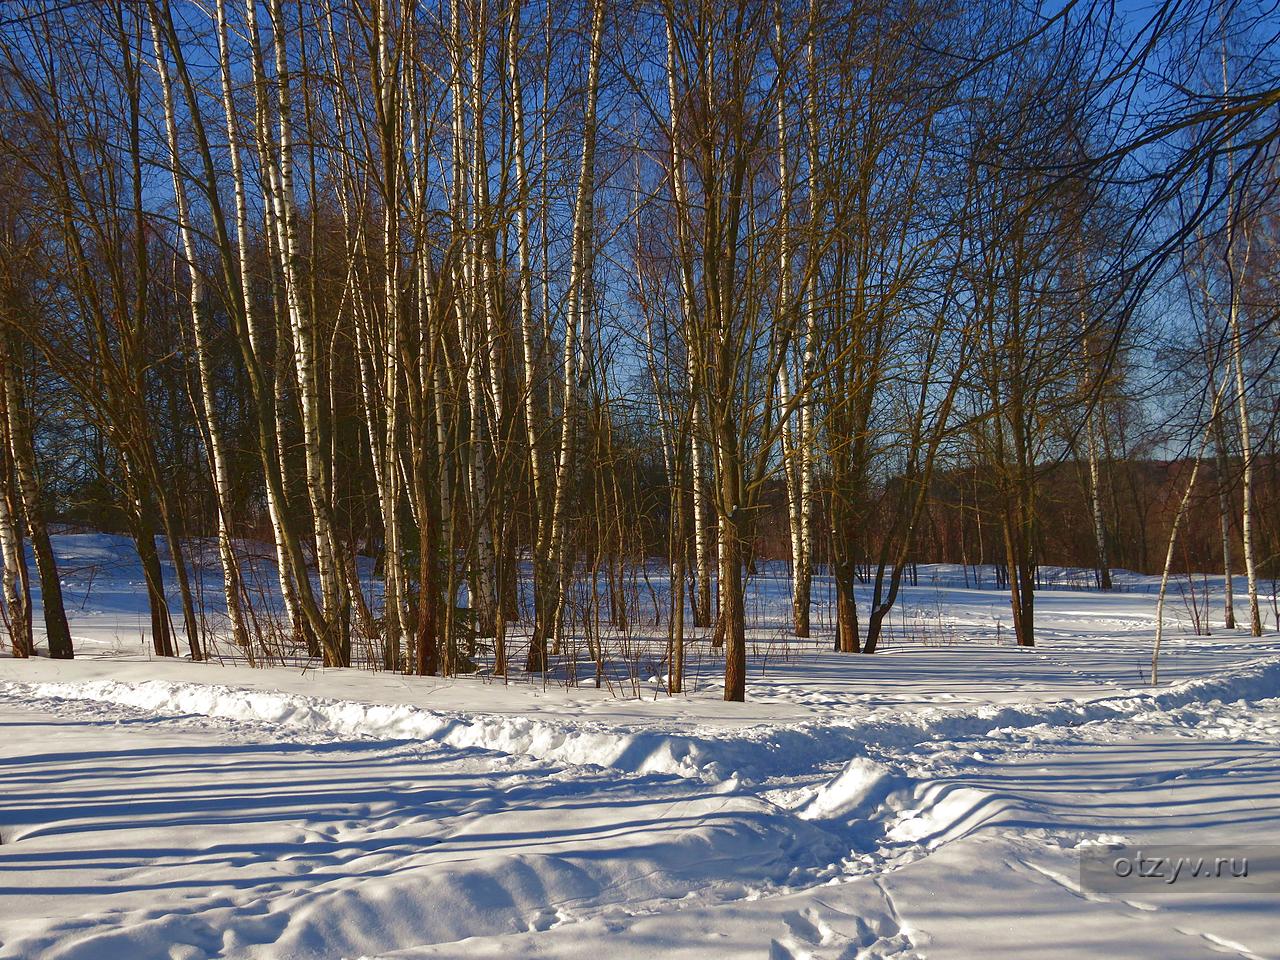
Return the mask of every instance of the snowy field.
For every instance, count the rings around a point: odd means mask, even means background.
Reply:
[[[747,704],[721,703],[711,652],[698,653],[695,693],[667,698],[635,660],[604,684],[403,677],[366,671],[153,660],[146,654],[141,578],[122,541],[102,536],[57,537],[78,660],[0,660],[0,957],[147,960],[154,958],[724,958],[1105,958],[1280,957],[1280,878],[1258,887],[1220,880],[1102,893],[1080,886],[1080,851],[1113,844],[1280,845],[1280,637],[1223,631],[1214,605],[1212,636],[1196,636],[1187,580],[1170,597],[1161,687],[1148,686],[1156,581],[1125,574],[1111,595],[1087,589],[1087,573],[1047,570],[1052,585],[1037,596],[1038,648],[1013,647],[1004,592],[958,568],[921,567],[918,586],[907,588],[888,643],[873,657],[830,654],[827,610],[818,610],[814,641],[786,640],[787,584],[775,570],[754,581],[752,655]]]

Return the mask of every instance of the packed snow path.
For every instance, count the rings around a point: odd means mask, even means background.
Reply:
[[[1269,844],[1280,840],[1280,656],[1273,639],[1184,638],[1170,649],[1170,685],[1153,692],[1133,681],[1134,646],[1062,641],[1028,653],[1004,646],[901,647],[876,658],[797,657],[753,679],[754,704],[727,707],[708,698],[637,703],[576,691],[361,675],[112,660],[0,662],[0,958],[475,957],[617,958],[1146,957],[1280,957],[1280,892],[1179,889],[1151,904],[1080,890],[1077,847],[1100,841]]]

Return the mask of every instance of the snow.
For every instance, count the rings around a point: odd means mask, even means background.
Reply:
[[[1159,689],[1147,685],[1156,580],[1122,573],[1118,593],[1098,594],[1081,571],[1045,571],[1053,586],[1036,597],[1042,645],[1018,650],[994,623],[1004,596],[956,568],[921,568],[920,587],[908,587],[887,646],[872,658],[828,653],[829,633],[810,642],[785,639],[787,583],[773,570],[753,583],[753,654],[747,704],[721,703],[708,652],[697,693],[670,698],[642,682],[607,688],[485,678],[416,678],[364,671],[151,659],[140,572],[118,537],[58,536],[78,660],[0,661],[0,958],[584,958],[914,958],[1280,957],[1280,881],[1262,889],[1173,885],[1154,898],[1082,888],[1080,851],[1103,843],[1271,845],[1280,827],[1280,638],[1223,631],[1197,637],[1177,602]]]
[[[817,788],[808,802],[796,812],[799,817],[804,820],[841,818],[854,819],[855,815],[866,813],[869,802],[882,799],[893,783],[885,766],[865,758],[855,756],[847,763],[842,771]]]

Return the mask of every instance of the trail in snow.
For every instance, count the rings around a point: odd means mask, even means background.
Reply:
[[[1176,681],[1155,691],[1145,685],[1152,611],[1151,578],[1121,575],[1126,591],[1106,596],[1080,589],[1080,571],[1047,571],[1060,587],[1037,597],[1047,642],[1031,651],[989,642],[1005,599],[993,590],[966,588],[959,569],[925,568],[884,656],[836,657],[809,643],[778,642],[790,600],[786,582],[771,574],[752,583],[759,635],[746,705],[723,705],[706,677],[692,696],[620,699],[587,687],[418,678],[350,671],[264,669],[148,660],[130,617],[143,621],[140,589],[115,538],[58,538],[64,555],[77,642],[103,655],[69,662],[0,660],[0,958],[471,958],[769,958],[773,960],[916,958],[1280,957],[1280,893],[1176,887],[1156,897],[1101,895],[1079,886],[1078,850],[1099,843],[1273,843],[1280,824],[1280,637],[1174,636],[1163,673]],[[922,623],[929,643],[907,642]]]
[[[1075,847],[1098,837],[1265,837],[1280,824],[1276,803],[1280,702],[1272,698],[1280,660],[1253,658],[1229,672],[1158,691],[1057,703],[869,711],[833,727],[757,725],[711,732],[610,730],[606,723],[443,714],[426,709],[179,681],[3,682],[0,721],[16,734],[6,742],[0,854],[0,956],[97,957],[578,956],[604,936],[618,957],[645,956],[687,940],[673,955],[803,957],[1000,956],[1000,936],[974,936],[970,914],[989,917],[1017,901],[1036,917],[1029,893],[1089,914],[1119,910],[1172,956],[1216,956],[1226,942],[1249,944],[1236,955],[1268,957],[1274,902],[1166,905],[1157,910],[1083,895],[1071,886]],[[1041,920],[1010,927],[1006,953],[1047,934]],[[33,903],[63,905],[67,915],[29,919]]]
[[[1280,690],[1280,656],[1254,659],[1228,674],[1184,681],[1158,691],[1129,690],[1123,696],[1090,696],[1044,704],[961,707],[923,707],[902,711],[880,710],[786,725],[765,723],[731,730],[681,729],[672,723],[651,724],[655,729],[597,722],[437,711],[406,704],[381,704],[213,684],[153,680],[26,683],[0,680],[0,694],[18,699],[47,697],[112,703],[162,714],[194,714],[266,723],[328,737],[433,740],[459,748],[472,747],[566,763],[613,767],[628,772],[669,774],[718,781],[735,778],[757,781],[800,774],[834,757],[849,756],[863,746],[909,747],[940,737],[952,738],[1000,727],[1023,727],[1050,724],[1069,726],[1201,703],[1258,699]],[[986,650],[971,647],[965,655],[981,656]]]
[[[432,743],[362,740],[297,743],[246,723],[179,715],[160,721],[116,705],[4,699],[0,722],[15,736],[6,747],[0,898],[1,957],[164,957],[185,943],[187,956],[336,956],[375,952],[399,946],[547,928],[585,915],[635,915],[696,890],[701,901],[742,898],[839,858],[844,846],[822,829],[781,827],[781,812],[752,795],[675,777],[616,776]],[[36,929],[22,919],[52,906],[64,915],[42,918]],[[36,739],[45,740],[43,752],[28,752]],[[50,707],[62,718],[51,726]]]

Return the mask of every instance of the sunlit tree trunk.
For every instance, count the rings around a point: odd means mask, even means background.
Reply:
[[[1251,632],[1255,637],[1263,634],[1258,597],[1253,526],[1253,475],[1254,461],[1243,354],[1243,339],[1241,329],[1241,296],[1245,272],[1248,268],[1252,244],[1249,230],[1242,229],[1241,212],[1244,197],[1233,194],[1229,199],[1227,209],[1225,264],[1229,287],[1228,331],[1229,335],[1229,364],[1235,381],[1237,426],[1239,431],[1241,463],[1241,525],[1242,551],[1246,575]],[[1230,98],[1231,88],[1225,21],[1221,60],[1222,95],[1224,102]],[[1229,184],[1235,181],[1234,153],[1228,153],[1227,171]],[[1243,232],[1243,251],[1237,251],[1238,235]]]
[[[516,177],[516,206],[517,278],[521,340],[522,382],[526,448],[533,501],[532,520],[532,582],[534,615],[532,647],[543,651],[554,629],[554,605],[551,601],[555,591],[549,580],[554,574],[550,567],[551,539],[550,501],[544,463],[547,458],[543,448],[549,416],[545,403],[540,368],[539,333],[533,312],[532,267],[530,240],[530,186],[526,153],[524,94],[520,68],[521,23],[522,1],[513,0],[508,14],[510,19],[507,36],[507,65],[511,96],[513,152]]]
[[[1086,437],[1088,456],[1090,505],[1092,517],[1096,556],[1099,574],[1099,585],[1102,590],[1111,590],[1112,580],[1106,545],[1106,526],[1103,512],[1096,415],[1093,409],[1087,414]]]
[[[268,0],[273,25],[272,42],[275,58],[274,84],[278,124],[273,167],[266,178],[269,208],[278,246],[281,275],[293,339],[293,351],[302,424],[306,487],[312,513],[317,569],[321,585],[325,631],[322,641],[327,665],[345,666],[350,664],[350,643],[345,614],[344,580],[330,501],[329,465],[323,438],[323,412],[318,370],[319,356],[314,317],[309,313],[303,293],[303,276],[298,236],[292,128],[292,94],[285,21],[281,0]]]
[[[801,357],[800,379],[803,391],[798,404],[799,425],[798,438],[798,516],[797,533],[798,549],[794,551],[795,581],[794,617],[796,636],[808,637],[810,632],[810,609],[812,585],[812,516],[814,500],[814,459],[815,429],[813,404],[807,386],[815,374],[818,312],[817,269],[812,261],[806,268],[800,293],[804,315],[804,339]],[[807,147],[808,238],[810,261],[817,260],[820,243],[821,209],[818,183],[820,131],[818,120],[818,70],[815,39],[818,28],[816,1],[809,0],[809,30],[806,45],[806,87],[804,107]],[[785,87],[779,90],[780,131],[784,119]],[[784,221],[782,236],[789,227]]]
[[[183,174],[172,86],[159,23],[153,16],[152,32],[157,72],[161,82],[162,100],[176,206],[176,216],[182,250],[190,284],[189,300],[203,411],[203,433],[207,443],[217,514],[217,542],[223,573],[224,594],[233,642],[248,655],[249,639],[242,612],[240,574],[229,527],[231,507],[230,497],[231,481],[214,393],[206,331],[209,309],[204,278],[198,265]]]
[[[704,421],[704,404],[697,388],[696,351],[686,350],[686,375],[690,413],[690,452],[693,536],[694,540],[694,587],[691,599],[694,626],[704,628],[711,625],[712,607],[713,520],[710,516],[708,496],[709,484],[708,462],[705,445],[707,434]],[[689,204],[678,99],[674,26],[669,16],[666,21],[666,73],[668,100],[668,135],[670,143],[670,171],[673,200],[678,211],[675,224],[681,313],[686,330],[693,324],[696,307],[694,295],[693,256],[687,216],[678,212],[687,211]]]
[[[568,302],[562,369],[562,419],[552,512],[552,538],[551,565],[556,577],[555,620],[555,638],[560,641],[565,631],[565,608],[576,559],[569,543],[568,514],[579,471],[578,454],[578,422],[588,371],[592,307],[588,295],[593,264],[596,118],[604,5],[603,0],[592,0],[582,140],[583,144],[574,205]],[[537,671],[546,669],[546,652],[535,644],[530,647],[527,669]]]
[[[791,548],[793,633],[799,637],[809,636],[810,592],[808,506],[810,491],[807,419],[808,403],[801,403],[798,429],[792,427],[789,415],[780,430]],[[777,101],[777,166],[779,186],[779,251],[778,312],[780,317],[787,318],[793,309],[791,251],[791,210],[792,190],[787,131],[791,120],[787,112],[786,79],[779,81]],[[792,405],[789,362],[785,357],[779,368],[778,384],[780,409],[789,411]],[[784,38],[780,6],[775,13],[775,41],[781,50]],[[801,379],[806,376],[802,366]],[[782,328],[788,328],[785,319]]]
[[[263,335],[256,317],[251,288],[249,219],[240,131],[233,98],[232,58],[225,0],[217,0],[215,10],[218,38],[220,89],[225,120],[233,199],[233,214],[241,289],[242,309],[248,351],[259,358],[267,355]],[[300,611],[287,543],[288,534],[283,517],[284,506],[279,483],[268,482],[264,484],[267,509],[273,537],[278,579],[285,611],[287,632],[295,636],[305,630],[305,619]],[[269,475],[278,469],[275,457],[264,457],[263,470]],[[272,423],[272,436],[277,431]]]
[[[1251,634],[1261,637],[1262,627],[1258,595],[1253,526],[1254,459],[1243,358],[1243,342],[1240,313],[1241,301],[1241,274],[1249,261],[1250,243],[1246,235],[1242,259],[1237,263],[1235,251],[1235,223],[1228,228],[1229,241],[1226,256],[1230,287],[1229,329],[1230,341],[1230,364],[1235,383],[1237,420],[1242,464],[1241,471],[1241,527],[1242,549],[1246,575]]]
[[[1217,476],[1217,485],[1222,563],[1224,578],[1224,629],[1236,629],[1234,603],[1232,550],[1231,537],[1231,502],[1230,487],[1227,480],[1229,464],[1227,440],[1223,420],[1223,414],[1220,410],[1213,423]]]
[[[1155,619],[1156,626],[1151,665],[1151,686],[1159,685],[1159,661],[1163,637],[1163,614],[1168,584],[1172,569],[1175,544],[1187,511],[1207,446],[1221,408],[1222,396],[1231,377],[1228,373],[1213,396],[1209,419],[1193,461],[1191,472],[1170,527],[1164,563],[1158,593]]]
[[[505,634],[505,617],[501,604],[499,567],[502,554],[500,509],[495,498],[501,489],[504,444],[498,322],[494,297],[494,258],[489,187],[490,176],[486,132],[485,70],[488,33],[488,9],[486,0],[473,0],[469,90],[471,125],[470,153],[467,159],[471,166],[470,240],[473,349],[470,388],[473,452],[475,465],[472,521],[476,536],[477,554],[473,578],[477,623],[482,635],[498,640]]]

